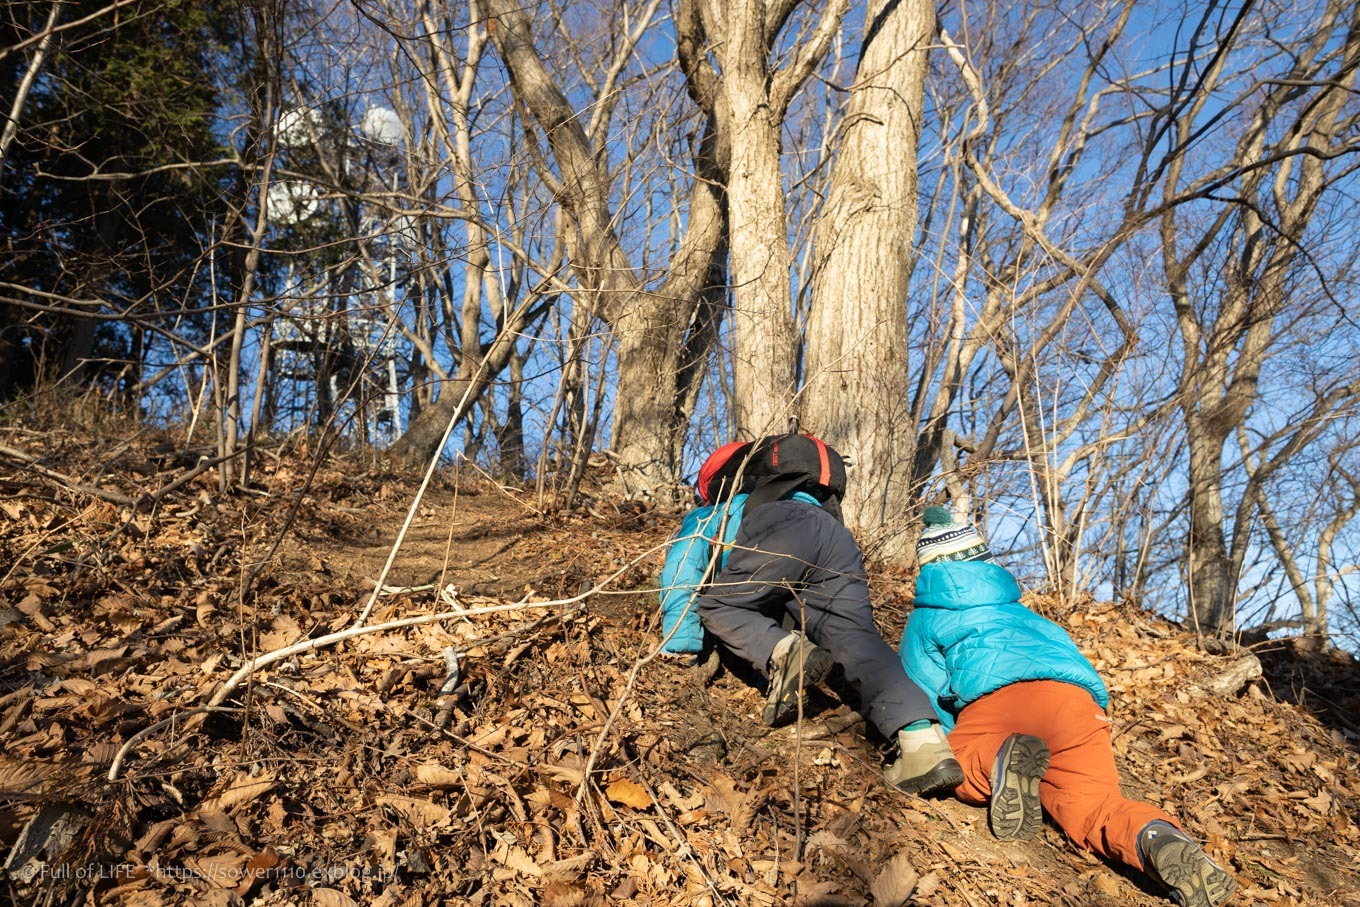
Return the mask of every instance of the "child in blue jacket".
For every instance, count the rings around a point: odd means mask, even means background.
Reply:
[[[924,794],[955,787],[963,778],[930,704],[919,687],[909,681],[898,658],[875,628],[862,558],[854,539],[839,519],[839,507],[830,475],[838,470],[843,482],[844,467],[835,451],[811,436],[789,435],[752,444],[732,443],[717,450],[702,468],[696,488],[705,505],[687,515],[668,552],[661,579],[664,652],[683,657],[697,657],[709,632],[738,656],[765,672],[770,682],[762,720],[773,726],[794,718],[803,688],[820,681],[835,663],[842,664],[847,680],[857,689],[865,718],[898,745],[898,759],[885,771],[891,783],[908,792]],[[790,614],[801,631],[784,631],[778,618]]]
[[[990,828],[1002,840],[1033,837],[1046,811],[1073,840],[1090,851],[1143,870],[1167,888],[1175,902],[1190,907],[1213,907],[1229,898],[1236,884],[1163,810],[1122,796],[1112,748],[1107,687],[1061,626],[1034,613],[1020,603],[1021,591],[1012,574],[996,563],[989,548],[969,523],[955,520],[944,507],[928,507],[918,550],[919,571],[914,607],[898,650],[908,675],[928,692],[966,777],[954,793],[963,802],[988,806]]]

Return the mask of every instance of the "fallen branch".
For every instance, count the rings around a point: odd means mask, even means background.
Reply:
[[[1235,695],[1248,684],[1262,677],[1264,668],[1256,655],[1249,653],[1217,669],[1212,677],[1198,686],[1203,691],[1219,697],[1229,697]]]
[[[163,498],[206,471],[229,459],[239,456],[240,452],[213,459],[200,458],[199,462],[186,473],[164,485],[135,497],[85,484],[79,480],[41,465],[39,458],[18,449],[0,445],[0,455],[16,461],[24,468],[73,491],[133,509],[140,510],[151,504],[159,503]]]
[[[436,726],[442,729],[450,722],[457,698],[454,694],[461,678],[461,672],[457,649],[451,646],[445,648],[442,653],[445,665],[445,678],[441,686],[436,699],[439,709],[435,721]]]
[[[38,458],[19,450],[2,445],[0,445],[0,454],[21,463],[24,468],[74,491],[116,504],[130,507],[136,504],[136,499],[117,492],[112,492],[82,483],[78,480],[40,465]]]
[[[379,624],[349,627],[343,630],[299,642],[258,656],[246,662],[215,692],[209,702],[209,706],[218,706],[230,696],[240,684],[261,668],[289,657],[329,646],[366,634],[421,625],[470,616],[536,608],[560,607],[575,600],[536,603],[518,602],[513,604],[435,613],[399,619]]]

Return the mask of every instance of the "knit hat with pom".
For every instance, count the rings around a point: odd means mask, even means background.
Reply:
[[[921,567],[931,562],[962,561],[977,560],[987,562],[995,562],[992,552],[972,524],[965,520],[956,521],[950,511],[945,507],[934,505],[926,508],[923,518],[925,528],[917,544],[918,563]]]

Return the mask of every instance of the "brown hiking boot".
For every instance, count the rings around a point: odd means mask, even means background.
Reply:
[[[939,724],[932,723],[928,729],[914,731],[900,730],[897,735],[899,747],[899,758],[885,770],[885,776],[890,783],[906,792],[923,796],[951,791],[964,781],[963,772],[952,751]]]
[[[800,633],[794,632],[782,639],[771,656],[767,671],[769,686],[767,698],[762,714],[762,720],[769,726],[780,726],[795,717],[803,689],[819,682],[828,674],[834,663],[831,655],[810,641]]]
[[[1228,899],[1237,885],[1235,880],[1182,831],[1170,823],[1159,820],[1150,823],[1139,833],[1137,841],[1145,872],[1168,889],[1172,899],[1183,907],[1215,907]]]
[[[1042,824],[1042,809],[1039,797],[1039,782],[1049,766],[1050,753],[1043,740],[1030,735],[1012,734],[1003,744],[998,753],[991,780],[992,791],[988,809],[989,825],[998,840],[1026,840],[1034,837]]]

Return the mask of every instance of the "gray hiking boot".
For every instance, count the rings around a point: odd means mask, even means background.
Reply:
[[[796,717],[802,690],[821,681],[829,672],[834,663],[831,655],[810,641],[800,633],[794,632],[782,639],[771,656],[767,669],[769,689],[761,719],[769,726],[778,726]]]
[[[928,729],[914,731],[898,730],[899,758],[884,771],[889,782],[903,791],[923,796],[935,793],[951,791],[964,781],[964,776],[960,765],[955,758],[939,724],[932,723]]]
[[[1012,734],[1003,744],[998,753],[991,779],[992,792],[988,808],[989,825],[998,840],[1026,840],[1034,837],[1042,824],[1042,809],[1039,797],[1039,782],[1049,766],[1050,753],[1043,740],[1030,735]]]
[[[1140,831],[1137,841],[1145,871],[1169,890],[1172,900],[1184,907],[1214,907],[1228,899],[1236,886],[1235,880],[1182,831],[1170,823],[1158,820],[1150,823]]]

